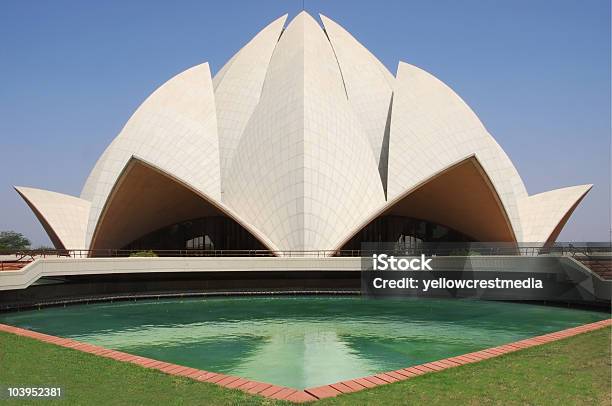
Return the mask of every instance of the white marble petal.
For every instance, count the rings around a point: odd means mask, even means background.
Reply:
[[[45,190],[27,187],[14,187],[17,191],[29,205],[52,238],[52,240],[58,249],[86,249],[86,230],[90,207],[90,202],[73,196]]]
[[[590,190],[593,186],[589,184],[557,189],[533,195],[519,200],[519,212],[522,225],[522,234],[519,241],[527,243],[548,243],[552,236],[554,240],[557,236],[553,235],[558,227],[563,227],[568,218],[579,203]]]
[[[228,205],[263,232],[283,250],[302,250],[331,249],[366,216],[384,202],[384,195],[375,160],[367,138],[359,120],[347,100],[340,72],[330,44],[321,28],[311,16],[302,11],[289,25],[282,36],[271,60],[260,102],[247,126],[226,179],[224,199]]]
[[[394,83],[395,79],[385,66],[349,33],[339,25],[327,17],[320,15],[340,67],[349,102],[360,121],[369,140],[374,157],[379,167],[382,181],[386,184],[387,150],[384,145],[385,130],[389,116]]]
[[[100,214],[112,189],[129,159],[133,156],[140,158],[173,175],[199,192],[215,200],[221,200],[220,184],[219,146],[214,96],[209,66],[205,63],[186,70],[171,79],[154,92],[136,111],[119,134],[102,155],[89,177],[82,192],[81,197],[92,202],[87,231],[87,245],[91,240]]]
[[[466,103],[451,89],[432,75],[412,65],[400,62],[398,70],[392,110],[389,146],[388,199],[392,201],[450,164],[474,154],[491,180],[496,191],[512,224],[515,235],[521,235],[521,227],[517,204],[517,200],[527,196],[523,183],[511,161]]]
[[[222,189],[225,181],[227,170],[231,165],[235,152],[249,120],[259,102],[269,63],[282,31],[287,15],[285,15],[277,19],[262,30],[229,61],[215,77],[215,96],[219,137],[221,182]]]

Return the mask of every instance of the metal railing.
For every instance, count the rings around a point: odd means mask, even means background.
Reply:
[[[103,249],[38,249],[16,250],[0,250],[0,267],[4,264],[29,262],[37,258],[64,257],[75,258],[121,257],[138,256],[177,257],[303,257],[314,258],[337,257],[354,257],[369,256],[375,253],[385,252],[399,256],[417,256],[423,254],[429,256],[463,256],[486,255],[533,256],[547,255],[576,256],[586,256],[608,254],[612,252],[610,243],[560,243],[550,246],[542,246],[542,244],[486,243],[423,243],[417,246],[409,247],[392,243],[368,243],[360,250],[244,250],[220,250],[198,249],[165,250]]]
[[[103,257],[127,257],[132,256],[145,257],[149,256],[162,257],[272,257],[276,256],[289,257],[316,257],[314,258],[337,256],[360,257],[361,250],[277,250],[218,250],[196,249],[164,250],[106,249],[45,249],[43,250],[0,250],[0,257],[13,256],[19,261],[25,261],[37,258],[63,257],[80,258]]]

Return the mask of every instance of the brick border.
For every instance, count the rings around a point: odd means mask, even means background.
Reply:
[[[255,394],[273,399],[285,400],[297,403],[307,402],[354,392],[412,378],[416,376],[439,371],[496,357],[509,353],[559,340],[612,325],[612,319],[606,319],[598,322],[587,324],[478,351],[393,371],[386,372],[364,377],[301,390],[250,380],[245,378],[206,371],[130,354],[80,342],[75,340],[54,336],[0,323],[0,331],[11,333],[68,348],[123,362],[129,362],[146,368],[155,369],[167,374],[185,377],[199,381],[211,383],[232,389],[238,389],[250,394]]]
[[[439,371],[496,357],[526,348],[533,347],[602,328],[612,325],[612,318],[559,331],[514,342],[503,345],[427,363],[393,371],[386,372],[351,380],[343,381],[328,385],[305,389],[304,391],[314,396],[318,399],[337,396],[341,394],[354,392],[377,386],[408,379],[416,376]]]

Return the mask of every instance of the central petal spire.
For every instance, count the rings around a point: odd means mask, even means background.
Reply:
[[[336,245],[342,237],[359,223],[365,213],[370,213],[385,201],[376,161],[363,128],[348,102],[342,76],[331,45],[318,23],[307,12],[301,12],[292,21],[282,35],[272,55],[259,102],[245,129],[226,178],[224,201],[284,250],[307,250]]]

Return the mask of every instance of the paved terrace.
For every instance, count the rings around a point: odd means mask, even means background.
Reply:
[[[108,257],[102,258],[72,257],[55,256],[32,257],[30,262],[16,270],[0,272],[0,290],[25,289],[44,277],[61,277],[77,275],[98,275],[156,273],[235,272],[269,272],[330,271],[361,271],[361,257],[351,256],[332,257],[323,255],[307,257],[299,256],[250,256],[234,257],[194,256],[172,257]],[[569,256],[557,257],[541,256],[501,255],[483,255],[481,256],[436,256],[433,261],[436,270],[463,270],[468,269],[476,271],[506,270],[519,272],[536,269],[540,272],[555,272],[550,261],[557,260],[580,273],[589,276],[596,283],[610,284],[578,260]],[[548,261],[548,267],[540,266]]]

